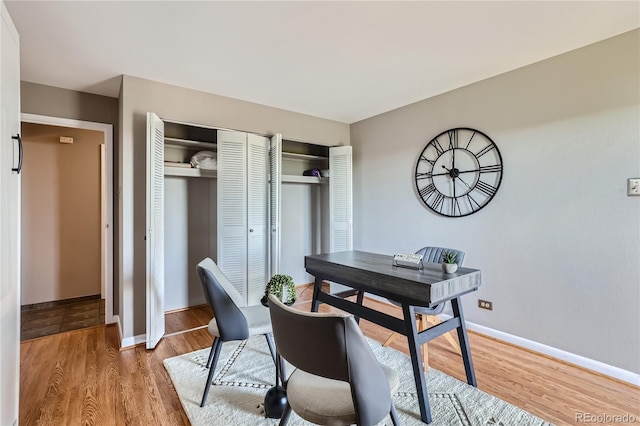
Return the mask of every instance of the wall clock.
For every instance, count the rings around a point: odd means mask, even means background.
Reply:
[[[463,217],[478,212],[492,200],[499,188],[502,179],[503,169],[502,157],[498,148],[491,138],[479,130],[468,128],[454,128],[441,133],[429,141],[420,154],[415,169],[415,183],[419,196],[426,206],[437,214],[450,217]]]

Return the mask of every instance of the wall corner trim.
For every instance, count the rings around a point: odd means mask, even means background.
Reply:
[[[146,344],[146,336],[145,334],[124,338],[122,339],[120,345],[120,350],[127,350],[139,345]]]

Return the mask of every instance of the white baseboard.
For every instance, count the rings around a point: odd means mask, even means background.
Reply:
[[[105,320],[105,324],[107,325],[114,324],[118,324],[119,327],[119,316],[114,314],[110,315],[112,316],[106,316]],[[119,330],[120,331],[121,331],[120,327]]]
[[[549,346],[524,338],[467,321],[466,320],[467,329],[481,334],[536,352],[561,360],[566,362],[640,387],[640,374],[629,371],[559,349]],[[389,303],[387,299],[367,293],[366,297]],[[440,314],[439,317],[443,320],[451,318],[450,314]]]
[[[120,350],[125,349],[136,346],[140,344],[146,344],[146,335],[139,335],[131,337],[122,338],[123,332],[120,320],[118,315],[114,315],[114,318],[117,325],[120,341]]]
[[[121,350],[136,346],[142,344],[146,344],[146,335],[138,335],[130,337],[124,338],[121,341]]]
[[[119,315],[113,315],[112,317],[113,323],[115,323],[117,328],[118,336],[118,340],[121,340],[121,336],[123,335],[122,328],[120,320]]]
[[[631,384],[636,386],[640,386],[640,374],[629,371],[559,349],[549,346],[527,339],[466,321],[467,329],[503,341],[567,362],[575,365]],[[451,318],[451,315],[441,314],[441,319],[446,319]]]
[[[120,350],[125,349],[139,345],[147,342],[147,334],[140,334],[136,336],[122,338],[122,327],[120,324],[120,317],[116,316],[118,320],[118,330],[120,333]]]

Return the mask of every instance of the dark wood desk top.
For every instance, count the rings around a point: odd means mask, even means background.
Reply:
[[[424,269],[418,270],[394,266],[392,264],[393,256],[359,251],[346,251],[324,254],[305,256],[305,267],[307,272],[319,278],[336,282],[383,297],[417,306],[432,306],[477,289],[481,284],[481,274],[479,270],[460,267],[454,274],[447,274],[443,272],[440,264],[430,263],[424,263]]]

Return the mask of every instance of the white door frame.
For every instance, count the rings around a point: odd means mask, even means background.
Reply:
[[[117,322],[116,318],[113,314],[113,141],[113,125],[109,124],[40,115],[25,113],[21,113],[21,122],[99,131],[103,132],[104,136],[104,143],[106,154],[106,167],[105,174],[106,180],[105,184],[106,194],[104,194],[106,201],[102,207],[102,215],[106,219],[104,232],[103,247],[105,257],[102,261],[104,265],[103,278],[105,285],[105,324]]]

